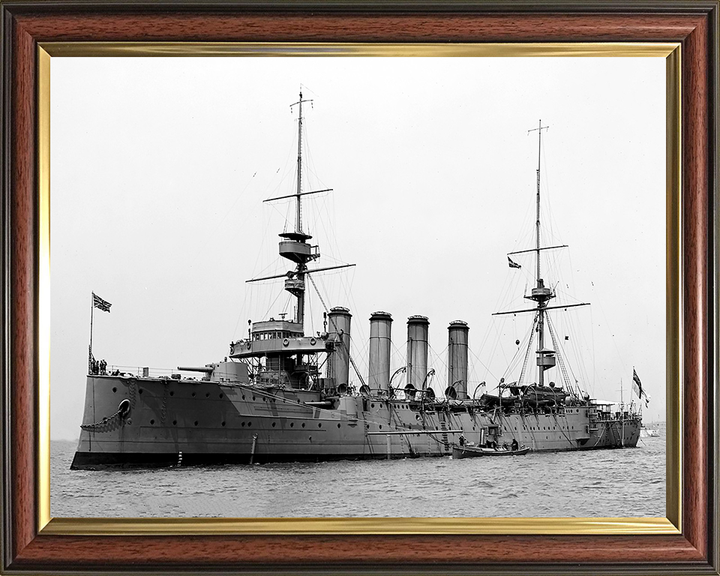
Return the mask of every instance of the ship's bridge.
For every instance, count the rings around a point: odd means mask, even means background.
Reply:
[[[332,343],[327,343],[326,339],[321,337],[306,336],[294,335],[296,336],[254,339],[252,340],[244,339],[231,343],[230,348],[230,357],[235,358],[244,358],[264,356],[271,356],[301,354],[315,354],[321,352],[325,352]]]
[[[301,323],[291,321],[270,319],[271,320],[252,323],[250,339],[244,339],[231,343],[230,350],[230,356],[234,358],[243,358],[257,356],[284,354],[311,354],[325,351],[325,338],[309,336],[303,336],[303,328]]]
[[[258,340],[264,340],[276,338],[291,338],[303,335],[303,327],[301,323],[289,321],[283,319],[277,320],[271,318],[270,320],[257,322],[253,323],[251,327],[251,339],[255,341]]]

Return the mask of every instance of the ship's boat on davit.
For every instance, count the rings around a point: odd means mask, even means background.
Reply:
[[[361,374],[350,353],[353,316],[348,308],[334,305],[323,312],[323,331],[308,333],[305,324],[306,292],[316,289],[313,275],[350,265],[318,266],[320,251],[302,225],[302,198],[325,190],[303,191],[302,131],[304,99],[301,92],[298,103],[298,142],[297,179],[294,193],[271,199],[295,202],[294,228],[280,234],[279,253],[293,268],[280,276],[256,278],[251,281],[279,279],[295,300],[294,313],[251,323],[246,337],[232,342],[226,359],[201,366],[181,366],[169,376],[153,376],[146,368],[135,374],[95,361],[91,350],[81,433],[72,469],[92,469],[117,466],[151,466],[282,461],[449,456],[460,438],[475,447],[520,445],[534,451],[582,450],[636,446],[642,419],[635,411],[596,402],[580,391],[577,382],[547,383],[546,371],[555,368],[560,347],[545,345],[547,311],[568,306],[548,306],[555,293],[544,285],[539,262],[541,251],[556,248],[541,246],[539,222],[540,206],[539,165],[537,198],[538,224],[536,242],[537,278],[528,297],[536,307],[507,313],[525,312],[534,317],[526,357],[535,359],[535,370],[526,361],[516,382],[499,381],[495,395],[468,390],[468,325],[461,320],[448,323],[447,385],[441,398],[429,384],[435,372],[428,365],[429,318],[419,314],[407,319],[405,365],[391,372],[392,315],[384,310],[371,313],[367,375]],[[93,306],[102,310],[110,304],[93,294]]]

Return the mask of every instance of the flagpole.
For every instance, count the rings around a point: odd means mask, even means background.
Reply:
[[[88,366],[88,373],[92,373],[92,349],[93,331],[94,309],[94,293],[91,292],[91,312],[90,335],[89,349]]]
[[[623,389],[624,387],[622,377],[621,379],[621,434],[621,447],[625,448],[624,447],[624,410]]]

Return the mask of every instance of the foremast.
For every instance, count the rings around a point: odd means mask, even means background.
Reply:
[[[304,335],[304,321],[306,278],[311,272],[318,272],[353,266],[355,264],[348,264],[308,270],[307,264],[320,257],[319,247],[309,243],[313,236],[303,231],[302,218],[302,197],[323,192],[331,192],[332,188],[308,191],[303,191],[302,167],[302,150],[303,104],[312,103],[312,99],[304,99],[301,89],[298,101],[290,105],[291,109],[298,106],[298,134],[297,171],[296,190],[294,194],[270,198],[263,202],[269,202],[295,198],[295,226],[293,231],[285,231],[279,234],[282,239],[279,243],[279,255],[295,263],[295,269],[284,274],[251,279],[246,282],[254,282],[285,277],[284,288],[296,298],[296,303],[294,321],[297,332]]]
[[[295,314],[288,320],[282,312],[279,320],[273,317],[257,322],[249,321],[248,337],[231,343],[229,357],[247,362],[250,367],[250,374],[255,383],[268,386],[288,386],[295,388],[333,390],[348,389],[349,371],[350,317],[349,310],[340,306],[328,310],[319,291],[318,295],[326,311],[322,333],[305,335],[304,322],[307,278],[316,287],[311,274],[324,271],[355,266],[348,264],[309,269],[308,264],[321,256],[318,247],[309,243],[312,237],[303,226],[302,215],[302,198],[307,195],[333,191],[329,189],[303,191],[303,106],[313,100],[304,99],[300,90],[298,102],[291,104],[291,109],[298,108],[297,175],[294,193],[267,199],[265,202],[294,200],[294,228],[280,233],[279,255],[295,264],[294,268],[285,273],[251,279],[246,282],[255,282],[276,279],[284,279],[284,289],[296,298]],[[328,354],[326,361],[327,378],[321,379],[317,356],[320,352]]]
[[[288,272],[285,282],[285,290],[291,293],[296,299],[295,321],[304,333],[305,285],[305,279],[307,268],[307,263],[320,257],[318,246],[311,246],[308,241],[313,237],[302,230],[302,143],[303,103],[312,103],[312,100],[304,100],[301,90],[298,101],[290,106],[291,108],[298,107],[298,128],[297,177],[295,199],[296,214],[294,231],[278,234],[283,239],[279,243],[279,255],[295,263],[296,267],[294,272]]]

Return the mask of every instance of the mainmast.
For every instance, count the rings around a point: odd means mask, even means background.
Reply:
[[[541,119],[537,128],[528,131],[538,131],[538,160],[536,184],[537,189],[536,195],[536,287],[532,290],[530,298],[537,302],[538,326],[537,324],[538,338],[537,358],[538,372],[538,382],[540,386],[544,386],[544,371],[556,365],[553,350],[545,350],[544,341],[545,309],[548,301],[554,297],[551,289],[544,286],[544,282],[541,276],[541,261],[540,257],[541,245],[541,223],[540,219],[541,209],[541,159],[542,131],[547,130],[548,126],[542,126]]]
[[[536,282],[530,293],[525,298],[537,302],[536,308],[498,312],[493,315],[515,314],[526,312],[535,312],[537,321],[534,325],[538,336],[536,349],[538,373],[538,382],[539,386],[544,386],[544,371],[556,365],[556,351],[545,347],[544,328],[547,310],[589,305],[586,303],[568,304],[552,306],[548,306],[548,302],[555,297],[553,290],[545,285],[541,273],[540,251],[564,248],[568,245],[541,246],[541,163],[542,131],[549,129],[539,121],[538,128],[530,129],[528,133],[538,130],[538,162],[536,174],[536,237],[535,248],[510,252],[508,256],[534,252],[536,257]],[[520,265],[510,260],[511,267],[520,268]],[[529,347],[533,341],[531,337]]]
[[[540,119],[538,129],[533,129],[528,132],[537,130],[539,139],[538,144],[538,162],[536,184],[537,189],[536,200],[536,255],[537,279],[539,282],[541,278],[540,261],[540,250],[541,242],[540,237],[541,231],[540,218],[541,184],[541,158],[542,130],[549,128],[547,126],[543,127]]]

